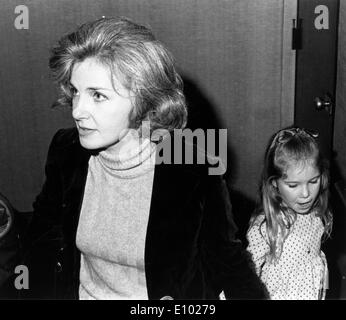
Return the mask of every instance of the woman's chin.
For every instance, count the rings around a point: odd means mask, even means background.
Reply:
[[[79,138],[81,146],[86,149],[90,150],[94,150],[104,148],[104,146],[102,144],[98,143],[95,142],[90,139],[85,139],[87,138],[83,137],[80,136]]]

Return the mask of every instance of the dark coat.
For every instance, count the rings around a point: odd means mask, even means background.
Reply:
[[[264,288],[254,271],[249,254],[244,250],[240,241],[235,238],[236,228],[232,215],[232,210],[226,185],[221,176],[208,175],[207,165],[189,165],[157,164],[155,168],[152,196],[145,246],[145,271],[148,295],[149,299],[159,299],[170,296],[174,299],[217,299],[222,289],[227,298],[240,299],[261,299],[265,297]],[[35,200],[33,219],[26,235],[23,239],[25,255],[23,262],[28,266],[30,274],[30,289],[25,291],[22,298],[53,298],[78,299],[80,253],[75,244],[76,233],[87,175],[90,152],[80,146],[77,129],[61,129],[54,137],[50,146],[45,169],[46,179],[41,192]]]

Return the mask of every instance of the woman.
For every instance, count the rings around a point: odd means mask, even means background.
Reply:
[[[52,256],[56,269],[50,276],[54,278],[54,298],[107,299],[216,299],[223,290],[226,298],[265,298],[264,289],[251,266],[249,257],[239,241],[235,239],[236,227],[233,221],[227,188],[221,177],[208,175],[207,165],[154,163],[163,148],[169,147],[170,131],[184,128],[187,117],[186,104],[182,89],[182,81],[175,69],[170,53],[153,35],[149,29],[125,19],[104,18],[83,25],[74,32],[62,38],[51,54],[50,67],[62,93],[58,104],[71,106],[76,128],[57,131],[49,149],[46,167],[46,181],[34,204],[34,216],[24,242],[27,247],[26,259],[30,272],[39,274],[41,283],[45,281],[37,270],[48,269],[42,265],[42,255],[33,254],[40,241],[54,235],[57,253]],[[149,131],[141,124],[150,123]]]

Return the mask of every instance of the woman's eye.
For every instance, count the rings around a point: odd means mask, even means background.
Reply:
[[[107,100],[107,97],[104,95],[96,91],[94,92],[93,93],[93,97],[95,100],[95,101],[99,102]]]
[[[319,179],[314,179],[316,180],[311,180],[310,182],[311,184],[315,184],[318,183]]]
[[[75,97],[78,93],[77,89],[73,87],[70,87],[70,92],[72,97]]]

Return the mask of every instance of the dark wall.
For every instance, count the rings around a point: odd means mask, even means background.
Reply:
[[[68,110],[52,110],[50,106],[56,97],[56,91],[50,79],[47,65],[50,48],[62,34],[72,30],[80,23],[103,16],[126,16],[134,20],[151,26],[158,39],[164,42],[175,56],[179,69],[184,79],[192,115],[200,119],[192,125],[207,128],[228,128],[228,182],[239,208],[237,215],[241,216],[251,209],[255,198],[264,150],[269,137],[285,123],[289,122],[293,108],[281,101],[289,94],[285,90],[290,72],[289,62],[283,48],[285,44],[284,23],[287,1],[281,0],[119,0],[27,0],[17,1],[0,1],[0,35],[2,42],[0,49],[0,109],[0,189],[19,210],[30,210],[32,201],[40,189],[44,178],[44,164],[48,146],[54,132],[59,128],[73,125]],[[17,30],[14,25],[16,5],[25,4],[29,10],[29,30]]]

